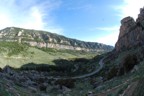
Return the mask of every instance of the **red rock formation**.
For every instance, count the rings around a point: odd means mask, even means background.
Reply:
[[[115,50],[118,52],[124,50],[128,50],[126,49],[132,48],[138,46],[144,45],[144,8],[141,8],[140,10],[140,14],[139,14],[137,19],[135,23],[134,19],[131,17],[127,17],[121,20],[121,24],[119,37],[117,42],[115,46]]]
[[[122,26],[121,24],[119,37],[120,38],[130,31],[130,28],[134,27],[136,24],[133,18],[131,17],[127,17],[121,20],[121,22]]]

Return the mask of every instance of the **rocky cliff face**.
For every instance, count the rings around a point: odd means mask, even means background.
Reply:
[[[118,75],[122,75],[130,71],[133,72],[133,71],[137,65],[138,64],[143,61],[144,61],[144,8],[142,8],[140,9],[140,13],[137,18],[136,21],[131,17],[130,16],[125,18],[121,20],[120,32],[118,40],[116,44],[115,45],[115,49],[110,53],[108,55],[105,61],[106,62],[111,62],[111,65],[113,62],[113,64],[109,70],[108,74],[108,78],[112,78]],[[138,70],[137,68],[136,70]]]
[[[117,52],[120,51],[129,49],[135,47],[139,46],[144,45],[144,8],[141,8],[140,10],[140,14],[139,14],[137,19],[136,20],[135,22],[134,19],[131,17],[127,17],[121,20],[121,24],[119,37],[117,43],[116,42],[115,48]]]
[[[72,39],[59,35],[51,33],[45,31],[31,30],[19,28],[13,27],[10,27],[6,28],[2,30],[0,30],[0,41],[6,41],[13,42],[18,41],[20,43],[27,43],[31,45],[31,46],[44,47],[50,48],[63,49],[77,50],[92,51],[110,51],[114,48],[111,46],[110,46],[98,43],[90,42],[86,42],[74,39]]]

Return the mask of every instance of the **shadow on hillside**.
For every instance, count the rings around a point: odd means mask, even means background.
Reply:
[[[81,58],[67,60],[65,59],[59,59],[53,60],[54,64],[55,65],[43,64],[36,64],[32,62],[27,64],[25,64],[18,69],[19,70],[34,70],[42,72],[48,72],[52,75],[57,75],[61,76],[61,75],[65,76],[70,75],[68,76],[75,75],[86,73],[85,69],[81,69],[86,67],[84,67],[87,63],[87,65],[91,62],[95,62],[99,60],[101,57],[102,56],[97,56],[91,59]],[[77,70],[74,72],[72,71],[76,69],[76,65],[77,67],[78,68],[82,70]]]
[[[75,66],[73,65],[77,65],[76,64],[80,66],[83,64],[85,64],[89,62],[90,60],[83,58],[79,58],[81,59],[70,60],[62,59],[58,59],[53,61],[55,65],[43,64],[41,64],[29,63],[22,66],[21,66],[19,70],[34,70],[42,72],[48,72],[52,75],[73,75],[71,74],[73,69],[75,69]]]

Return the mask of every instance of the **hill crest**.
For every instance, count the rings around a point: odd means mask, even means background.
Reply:
[[[76,50],[93,51],[110,51],[114,48],[111,46],[99,43],[91,42],[86,42],[74,39],[68,38],[64,36],[53,33],[48,32],[44,31],[28,29],[19,28],[15,27],[7,27],[7,28],[0,30],[0,40],[2,41],[17,42],[22,43],[26,43],[32,46],[36,46],[41,48],[43,47],[48,48],[63,49]]]

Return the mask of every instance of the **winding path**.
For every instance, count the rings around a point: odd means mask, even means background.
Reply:
[[[100,67],[94,71],[90,73],[78,76],[70,77],[56,77],[52,78],[57,80],[60,79],[79,79],[88,77],[93,75],[97,73],[102,69],[104,64],[103,61],[105,58],[102,58],[99,62]]]

